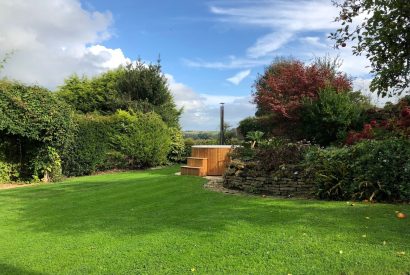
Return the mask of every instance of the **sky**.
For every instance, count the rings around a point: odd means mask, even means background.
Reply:
[[[308,62],[327,54],[334,57],[339,55],[343,62],[341,69],[354,78],[354,87],[367,94],[370,80],[368,62],[365,57],[352,55],[350,45],[340,50],[333,49],[332,42],[326,37],[339,26],[333,20],[339,12],[328,0],[182,0],[87,0],[47,0],[37,1],[15,0],[0,0],[0,58],[9,52],[13,52],[0,75],[30,84],[42,85],[54,91],[70,74],[93,76],[139,58],[146,62],[156,62],[160,57],[163,72],[167,78],[169,86],[178,107],[185,108],[180,122],[184,130],[217,130],[219,126],[219,103],[224,102],[226,121],[234,128],[240,120],[255,114],[255,107],[252,103],[252,85],[259,74],[277,57],[292,57]],[[385,101],[372,95],[374,102],[380,104]]]

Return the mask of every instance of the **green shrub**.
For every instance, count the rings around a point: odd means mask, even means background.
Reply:
[[[74,123],[73,122],[73,112],[66,104],[55,97],[55,95],[46,89],[36,86],[29,86],[16,82],[0,80],[0,145],[3,149],[4,163],[18,163],[18,172],[13,172],[15,180],[31,180],[34,176],[42,179],[45,175],[46,170],[42,169],[37,169],[36,163],[48,163],[50,160],[49,155],[43,152],[44,148],[50,148],[58,155],[66,149],[73,136]]]
[[[275,125],[274,119],[273,116],[270,116],[266,115],[264,116],[252,117],[248,117],[243,120],[239,122],[238,130],[242,137],[246,137],[248,133],[249,132],[253,132],[258,131],[262,132],[267,133],[268,136],[270,132],[271,132]]]
[[[174,163],[178,163],[182,162],[185,158],[184,159],[185,149],[185,144],[183,135],[182,131],[178,128],[170,127],[169,132],[171,140],[170,150],[167,157],[169,161]]]
[[[119,110],[113,117],[113,121],[114,133],[111,139],[111,142],[114,150],[126,155],[129,161],[129,168],[137,168],[154,166],[166,163],[168,153],[171,147],[171,140],[168,128],[159,115],[155,113],[138,113],[134,116],[128,112]]]
[[[410,201],[410,141],[407,139],[389,139],[387,140],[368,140],[360,142],[350,147],[322,149],[319,149],[307,155],[307,161],[310,166],[315,172],[315,182],[318,188],[318,194],[320,198],[331,199],[366,199],[382,201],[397,201],[401,200]]]
[[[290,142],[286,140],[276,139],[272,139],[266,142],[262,142],[256,149],[255,159],[257,160],[258,164],[258,169],[267,172],[275,171],[281,168],[282,165],[293,165],[301,163],[304,159],[305,153],[310,145],[302,142]]]
[[[361,104],[358,103],[353,96],[348,93],[338,93],[328,88],[319,92],[317,99],[308,99],[303,102],[301,113],[301,123],[305,138],[315,143],[326,146],[338,139],[345,139],[348,130],[352,127],[356,127],[361,124],[363,121],[362,115],[364,111]]]
[[[184,149],[183,159],[184,157],[183,161],[186,161],[186,158],[191,156],[192,150],[192,146],[195,145],[195,140],[191,138],[185,138],[184,141],[185,151]]]
[[[299,164],[304,160],[305,154],[310,147],[310,143],[298,142],[290,142],[289,140],[278,138],[273,138],[259,143],[258,147],[253,147],[248,143],[243,143],[242,146],[235,148],[231,154],[231,157],[240,161],[256,163],[257,165],[253,168],[259,171],[263,171],[267,173],[278,170],[284,165],[294,165]]]
[[[56,149],[52,147],[45,147],[37,151],[36,155],[32,161],[33,171],[33,177],[35,181],[41,180],[47,182],[53,181],[54,182],[58,181],[62,179],[62,170],[61,159]]]
[[[114,166],[109,166],[106,162],[106,155],[110,148],[110,136],[112,135],[113,123],[112,116],[90,115],[76,115],[75,119],[77,126],[74,140],[69,147],[64,153],[62,157],[63,163],[63,174],[67,176],[73,176],[88,175],[96,171],[100,168],[104,170],[118,167]]]
[[[8,163],[4,161],[0,160],[0,183],[5,183],[15,181],[19,179],[19,166],[18,164]]]

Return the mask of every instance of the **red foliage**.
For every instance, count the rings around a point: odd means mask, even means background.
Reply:
[[[368,124],[364,124],[362,132],[357,132],[353,131],[349,132],[345,142],[346,144],[351,145],[361,140],[367,139],[371,139],[375,138],[374,129],[378,129],[383,130],[390,132],[394,132],[398,133],[402,136],[410,136],[410,106],[403,106],[399,116],[388,120],[383,120],[379,122],[373,120]]]
[[[274,112],[288,118],[294,117],[297,109],[301,106],[301,102],[304,97],[313,98],[317,98],[319,91],[328,86],[339,92],[347,91],[352,89],[352,85],[351,81],[345,74],[339,73],[335,73],[332,69],[315,65],[306,65],[299,61],[282,61],[273,64],[267,68],[264,74],[255,83],[254,101],[260,110],[265,110]]]

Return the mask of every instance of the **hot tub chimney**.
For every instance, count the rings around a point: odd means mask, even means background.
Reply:
[[[224,145],[224,104],[223,102],[219,104],[221,105],[220,108],[220,145]]]

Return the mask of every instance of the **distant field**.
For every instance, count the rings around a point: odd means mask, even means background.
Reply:
[[[185,131],[183,132],[185,138],[202,139],[217,139],[219,135],[219,131]]]
[[[180,168],[175,167],[166,169],[108,174],[70,179],[62,183],[5,190],[0,190],[0,274],[227,274],[410,274],[410,218],[399,220],[395,217],[396,209],[410,214],[410,205],[371,204],[321,201],[288,199],[275,199],[252,196],[235,196],[205,190],[202,186],[205,180],[201,178],[174,175]]]

